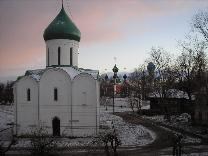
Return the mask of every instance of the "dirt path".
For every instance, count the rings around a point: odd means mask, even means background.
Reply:
[[[137,115],[132,114],[127,112],[122,112],[120,113],[115,113],[115,115],[117,115],[123,118],[124,121],[134,124],[142,125],[147,128],[151,130],[156,133],[156,138],[154,142],[148,145],[140,147],[135,148],[135,149],[124,151],[120,151],[119,156],[152,156],[171,155],[172,153],[173,142],[174,134],[166,128],[156,124],[153,122],[149,120],[144,119]],[[207,156],[208,154],[208,146],[207,144],[203,145],[199,144],[193,144],[189,143],[191,144],[186,144],[182,149],[184,154],[187,155],[189,155],[191,153],[199,154],[205,152],[205,155]]]
[[[172,147],[173,145],[173,141],[172,141],[174,136],[173,133],[170,132],[160,127],[154,125],[154,123],[152,122],[147,121],[138,116],[131,114],[130,114],[126,112],[121,112],[123,113],[118,113],[114,114],[117,115],[123,118],[124,121],[128,122],[133,124],[142,125],[147,128],[151,130],[156,133],[156,138],[154,142],[148,145],[142,147],[137,150],[131,151],[130,154],[128,150],[128,155],[133,155],[137,154],[137,156],[140,152],[140,155],[146,155],[151,154],[148,152],[155,153],[157,156],[158,151],[165,148]]]

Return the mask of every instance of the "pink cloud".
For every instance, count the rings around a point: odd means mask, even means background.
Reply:
[[[156,0],[149,1],[143,0],[115,0],[117,1],[109,0],[74,0],[70,2],[70,11],[73,16],[73,20],[79,28],[82,34],[81,42],[85,44],[107,43],[111,42],[118,41],[126,37],[128,31],[135,31],[135,33],[144,33],[144,31],[148,31],[148,28],[144,28],[143,23],[147,20],[158,18],[172,14],[179,14],[183,11],[198,6],[204,6],[208,4],[203,1],[197,1],[177,0],[179,1],[171,0]],[[15,1],[9,0],[7,1],[0,1],[0,72],[3,71],[14,68],[20,68],[33,65],[40,66],[44,66],[46,62],[41,62],[39,58],[45,59],[45,44],[42,36],[44,30],[58,13],[60,9],[60,1],[50,1],[52,0],[44,1],[40,0],[32,1]],[[136,22],[139,26],[137,30],[129,30],[129,26],[134,25]],[[68,5],[65,1],[65,9],[69,12]]]
[[[124,38],[126,34],[125,31],[128,31],[128,26],[135,23],[140,23],[140,27],[135,31],[142,30],[138,33],[143,33],[144,29],[142,27],[144,22],[156,18],[163,16],[167,16],[170,14],[180,14],[180,10],[181,11],[192,8],[197,2],[191,1],[189,2],[181,0],[182,1],[171,1],[173,0],[165,1],[160,0],[156,1],[144,1],[140,0],[140,1],[133,0],[129,1],[125,0],[113,1],[108,0],[106,1],[97,0],[95,1],[72,1],[72,5],[76,7],[70,9],[73,15],[74,19],[73,19],[80,29],[82,33],[82,41],[87,44],[87,43],[106,42],[110,42]]]

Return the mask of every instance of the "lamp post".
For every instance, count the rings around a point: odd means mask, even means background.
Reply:
[[[119,69],[117,68],[116,64],[115,64],[112,70],[114,74],[113,77],[114,81],[113,86],[113,114],[115,110],[114,107],[115,103],[114,99],[115,93],[116,87],[115,89],[116,85],[115,87],[116,83],[117,73]]]
[[[104,91],[104,95],[106,99],[105,103],[106,107],[106,112],[107,110],[107,100],[108,102],[107,95],[107,91],[108,93],[107,89],[108,85],[107,87],[108,75],[106,73],[105,80],[105,84]]]
[[[124,97],[126,97],[127,91],[126,82],[127,76],[128,75],[124,74],[123,78],[124,80],[124,84],[123,82],[124,86],[123,84],[124,88]]]
[[[108,75],[106,73],[105,79],[105,83],[104,92],[104,96],[107,96],[107,87]]]

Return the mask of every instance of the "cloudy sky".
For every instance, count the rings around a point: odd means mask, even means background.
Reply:
[[[82,34],[80,45],[79,63],[79,67],[95,69],[99,69],[102,74],[105,70],[110,71],[115,63],[118,64],[120,71],[131,71],[146,59],[152,46],[157,46],[164,47],[168,52],[177,53],[177,40],[183,40],[185,35],[190,31],[190,23],[193,16],[200,10],[208,9],[208,0],[64,0],[64,5],[65,9],[80,30]],[[44,30],[55,17],[61,9],[61,0],[0,0],[0,81],[13,78],[19,75],[23,75],[26,70],[31,69],[44,68],[46,63],[45,43],[43,39],[43,34]]]

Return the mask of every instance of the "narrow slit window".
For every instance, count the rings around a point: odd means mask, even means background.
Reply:
[[[73,48],[70,48],[70,64],[72,67],[73,63]]]
[[[58,89],[56,88],[54,88],[54,101],[58,101]]]
[[[82,92],[82,105],[85,106],[87,105],[87,93],[86,92]]]
[[[61,49],[62,48],[58,47],[58,65],[60,65],[61,61]]]
[[[48,67],[50,62],[49,61],[50,56],[49,58],[49,47],[48,50]]]
[[[31,101],[31,98],[30,95],[31,97],[30,93],[30,89],[28,87],[27,92],[27,101]]]

